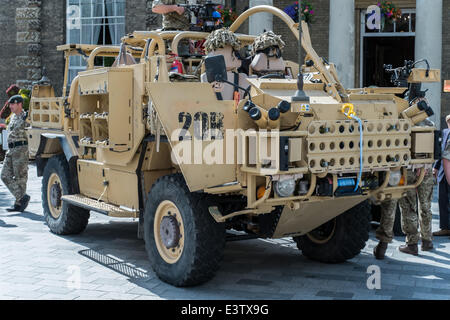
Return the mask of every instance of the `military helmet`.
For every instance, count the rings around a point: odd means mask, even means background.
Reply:
[[[222,28],[214,31],[207,37],[205,44],[205,49],[206,53],[209,53],[220,48],[224,48],[225,46],[229,45],[233,47],[233,49],[237,51],[241,49],[241,44],[238,38],[233,32],[226,28]]]
[[[282,51],[285,46],[285,42],[281,39],[281,36],[277,35],[273,32],[271,31],[267,31],[256,37],[254,42],[252,46],[252,53],[255,54],[259,52],[263,51],[271,47],[277,47]]]
[[[24,100],[22,96],[20,95],[16,95],[12,96],[9,100],[8,103],[13,104],[19,103],[23,103]]]

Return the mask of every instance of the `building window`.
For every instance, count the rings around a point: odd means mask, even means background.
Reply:
[[[388,33],[398,32],[415,33],[415,28],[416,16],[415,9],[403,9],[401,18],[400,18],[395,21],[388,19],[382,18],[380,22],[382,28],[376,29],[371,30],[366,23],[369,17],[367,13],[363,11],[362,18],[362,22],[365,26],[365,31],[363,32],[367,34]]]
[[[415,9],[402,9],[402,17],[395,21],[389,20],[381,19],[380,24],[380,29],[369,29],[367,21],[369,21],[369,15],[364,11],[361,12],[360,59],[360,87],[367,87],[371,86],[384,87],[389,87],[393,86],[390,80],[390,75],[384,71],[384,64],[391,64],[395,67],[403,66],[405,60],[414,60],[416,13]]]
[[[120,44],[120,40],[125,34],[125,0],[67,0],[67,9],[66,13],[67,29],[67,44],[73,44],[117,45]],[[86,69],[86,62],[84,58],[80,56],[75,56],[70,58],[69,73],[69,84],[79,72]],[[101,58],[101,61],[96,61],[96,63],[102,65],[110,63]]]

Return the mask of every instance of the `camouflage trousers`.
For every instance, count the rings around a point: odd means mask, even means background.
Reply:
[[[376,231],[376,237],[379,241],[390,243],[394,236],[393,230],[395,218],[396,211],[398,200],[387,200],[381,203],[381,213],[380,224]]]
[[[417,189],[413,189],[407,192],[407,196],[398,200],[387,200],[381,203],[381,217],[380,224],[376,232],[376,238],[381,241],[391,243],[394,236],[393,229],[395,219],[397,204],[398,203],[401,209],[402,215],[402,230],[406,235],[406,242],[409,244],[417,244],[420,238],[430,241],[432,240],[432,234],[431,230],[432,218],[431,204],[434,181],[435,180],[430,169],[425,176],[423,182]],[[417,180],[417,175],[412,172],[408,172],[408,184],[412,183]],[[419,198],[420,208],[419,214],[417,208],[417,198]],[[418,232],[420,224],[420,234]]]
[[[399,204],[402,212],[402,230],[406,235],[406,244],[417,244],[420,239],[432,241],[432,233],[431,229],[432,221],[432,215],[431,206],[434,182],[434,178],[431,170],[429,170],[425,175],[423,182],[419,185],[417,189],[408,190],[406,197],[399,200]],[[418,176],[414,173],[410,172],[408,174],[408,181],[414,182]],[[419,202],[419,209],[417,205],[417,198]],[[420,226],[420,234],[419,231],[419,224]]]
[[[22,146],[12,149],[8,150],[5,157],[1,174],[1,179],[5,185],[13,195],[16,200],[16,204],[19,204],[19,202],[23,197],[26,193],[26,189],[28,177],[28,159],[29,157],[28,146]]]

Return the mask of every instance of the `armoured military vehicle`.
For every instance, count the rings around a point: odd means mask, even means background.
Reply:
[[[434,159],[434,129],[414,125],[428,116],[430,107],[396,96],[405,93],[397,88],[377,88],[345,89],[340,82],[334,65],[319,57],[312,47],[307,24],[302,24],[302,44],[307,56],[301,70],[305,76],[304,90],[310,98],[310,103],[292,101],[297,89],[298,64],[287,60],[281,73],[260,76],[250,68],[247,80],[251,87],[242,96],[219,99],[209,80],[217,85],[224,76],[224,57],[176,56],[181,41],[205,39],[209,34],[204,32],[149,31],[135,32],[123,38],[121,47],[89,47],[81,45],[62,46],[67,58],[73,54],[88,55],[88,67],[71,82],[69,94],[56,98],[51,87],[34,86],[31,104],[30,150],[36,157],[38,175],[42,177],[42,200],[45,218],[51,231],[63,235],[80,233],[86,228],[91,210],[113,217],[131,217],[139,219],[138,236],[143,237],[152,267],[162,280],[176,286],[196,285],[211,279],[220,266],[226,240],[293,237],[302,253],[309,258],[326,263],[343,262],[359,254],[368,239],[371,203],[399,197],[422,182],[424,169],[417,181],[407,181],[406,174],[411,168],[431,166]],[[272,6],[259,6],[242,13],[230,28],[234,33],[252,14],[264,12],[276,15],[299,38],[298,24],[282,11]],[[439,70],[412,69],[408,79],[410,83],[438,81]],[[95,57],[100,55],[117,56],[116,63],[110,68],[94,67]],[[251,45],[255,36],[236,34],[243,45]],[[184,73],[170,72],[174,60],[181,62]]]

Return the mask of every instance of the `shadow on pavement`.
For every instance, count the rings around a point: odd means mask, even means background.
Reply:
[[[0,208],[4,208],[9,207],[13,205],[14,201],[10,199],[10,196],[5,192],[1,192],[0,190]]]
[[[421,255],[422,258],[437,262],[441,263],[448,264],[450,265],[450,254],[438,249],[445,247],[438,244],[435,244],[435,247],[431,252],[440,257],[444,258],[445,259],[440,259],[436,257],[430,256]]]
[[[4,221],[0,219],[0,228],[14,228],[18,226],[16,225],[8,224],[4,222]]]
[[[22,212],[24,213],[18,213],[11,215],[8,216],[11,217],[22,217],[30,220],[37,221],[45,221],[45,220],[44,216],[35,214],[35,213],[30,212],[26,211]]]
[[[148,271],[130,264],[129,262],[123,260],[119,260],[118,258],[106,254],[107,250],[101,249],[88,249],[79,251],[79,254],[101,265],[119,273],[128,277],[132,280],[146,281],[153,278],[148,273]]]

